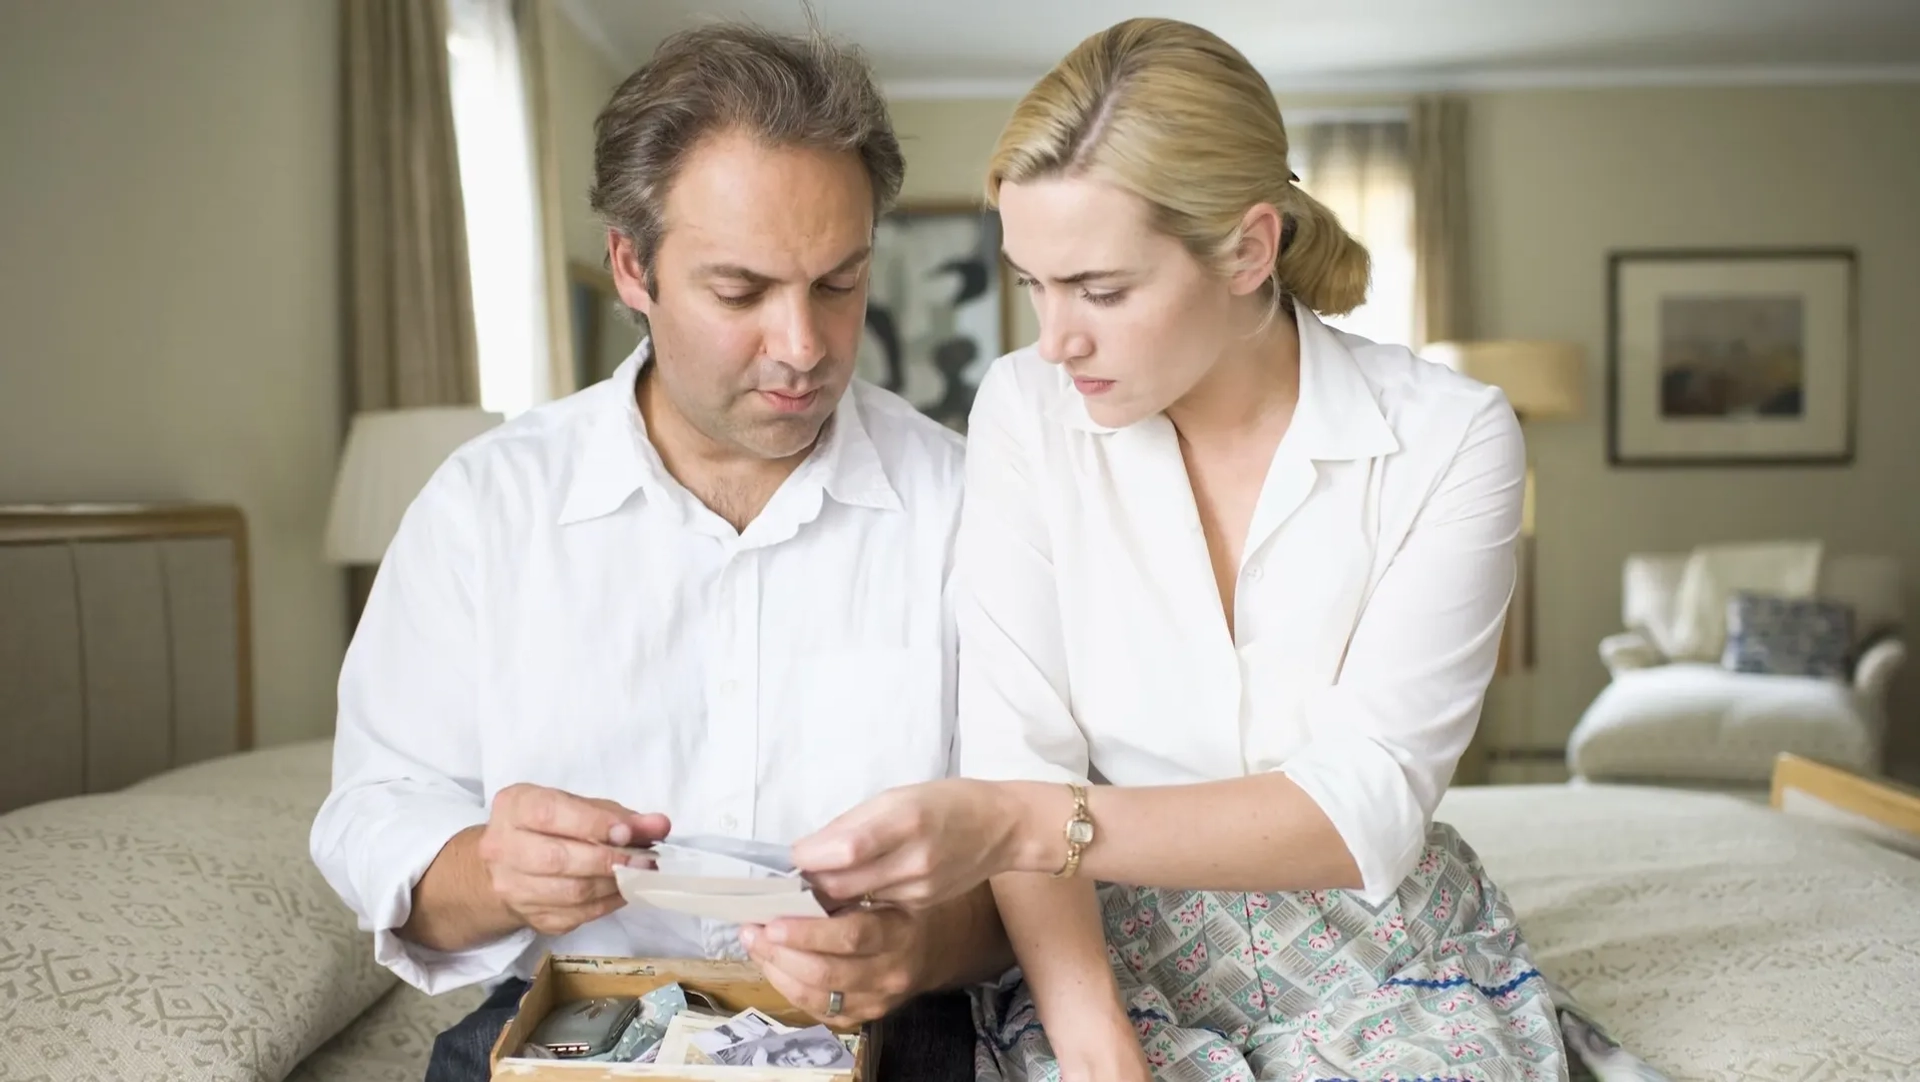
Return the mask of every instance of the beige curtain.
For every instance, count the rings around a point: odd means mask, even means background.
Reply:
[[[442,0],[342,0],[346,193],[345,251],[348,342],[346,390],[348,412],[479,403],[479,376],[463,207],[448,77],[447,26]],[[349,568],[349,626],[356,624],[372,585],[375,568]]]
[[[1409,155],[1409,129],[1405,120],[1331,120],[1302,124],[1293,129],[1289,156],[1305,190],[1333,212],[1344,227],[1367,247],[1373,265],[1366,304],[1352,313],[1327,320],[1331,324],[1376,341],[1408,343],[1412,330],[1416,272],[1412,252],[1413,199]]]
[[[345,106],[347,322],[349,326],[348,405],[351,411],[479,403],[479,379],[461,188],[448,79],[447,24],[441,0],[342,0]]]
[[[1413,103],[1411,114],[1411,154],[1414,194],[1414,243],[1417,282],[1414,341],[1417,346],[1440,341],[1467,341],[1473,336],[1468,254],[1466,148],[1466,105],[1460,98],[1449,96],[1422,96]],[[1512,677],[1531,666],[1533,591],[1533,539],[1529,522],[1516,545],[1517,576],[1496,664],[1496,677]],[[1493,732],[1504,706],[1514,701],[1509,680],[1496,680],[1488,694],[1480,725],[1456,769],[1455,784],[1474,784],[1490,782]],[[1531,474],[1529,470],[1527,507],[1531,506]]]
[[[1467,204],[1465,154],[1465,104],[1459,98],[1431,95],[1414,101],[1411,128],[1415,252],[1417,289],[1414,319],[1414,344],[1464,340],[1470,336],[1471,308],[1467,273]]]
[[[546,296],[551,394],[558,399],[578,389],[564,240],[562,209],[566,196],[561,187],[558,150],[551,112],[551,91],[547,50],[552,22],[552,0],[513,0],[513,14],[519,41],[522,72],[539,199],[543,274]]]

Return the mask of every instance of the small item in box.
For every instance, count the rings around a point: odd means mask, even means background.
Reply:
[[[709,1053],[716,1064],[731,1066],[800,1067],[813,1068],[850,1068],[854,1066],[855,1059],[839,1038],[823,1024],[786,1033],[772,1033],[757,1039],[743,1042]]]
[[[792,1028],[781,1023],[757,1009],[748,1008],[714,1029],[691,1034],[688,1042],[711,1058],[717,1052],[730,1046],[761,1038],[770,1034],[789,1032]]]
[[[675,983],[661,986],[640,997],[640,1008],[612,1049],[601,1055],[581,1058],[611,1062],[652,1062],[671,1020],[689,1008],[689,997],[679,984]]]
[[[724,1016],[711,1016],[689,1012],[678,1016],[672,1022],[659,1046],[656,1058],[652,1061],[664,1066],[699,1065],[714,1063],[695,1042],[694,1038],[727,1025],[730,1020]]]
[[[575,1058],[597,1056],[613,1048],[639,1009],[639,999],[629,996],[603,996],[560,1003],[542,1021],[528,1042],[531,1046],[556,1058]]]

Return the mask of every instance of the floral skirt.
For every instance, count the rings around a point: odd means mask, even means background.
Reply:
[[[1102,885],[1100,893],[1110,966],[1158,1082],[1371,1082],[1375,1080],[1546,1082],[1571,1076],[1555,992],[1534,966],[1507,901],[1485,875],[1475,854],[1449,826],[1434,824],[1419,864],[1393,897],[1374,909],[1344,890],[1248,895]],[[988,1082],[1056,1082],[1060,1071],[1018,969],[974,995],[977,1077]],[[1575,1016],[1579,1036],[1611,1059],[1600,1078],[1660,1078],[1614,1046],[1588,1020]],[[1584,1061],[1572,1077],[1593,1077]]]

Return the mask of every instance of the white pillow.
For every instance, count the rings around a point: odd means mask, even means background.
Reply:
[[[1698,546],[1689,553],[1676,593],[1672,625],[1659,645],[1668,658],[1717,662],[1725,645],[1727,600],[1736,592],[1744,591],[1784,598],[1811,598],[1817,587],[1823,549],[1821,542],[1781,541]]]
[[[375,1002],[397,979],[374,961],[370,941],[309,861],[306,838],[316,802],[311,785],[285,785],[224,794],[217,785],[157,785],[30,806],[0,817],[0,1078],[109,1079],[119,1082],[283,1079],[300,1060]],[[228,777],[236,777],[242,755],[222,764]],[[285,764],[285,755],[268,752],[260,759]]]

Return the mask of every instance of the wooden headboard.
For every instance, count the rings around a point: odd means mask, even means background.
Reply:
[[[253,741],[251,642],[246,523],[238,507],[205,504],[0,505],[0,747],[0,812],[39,801],[119,788],[161,771],[251,747]]]

